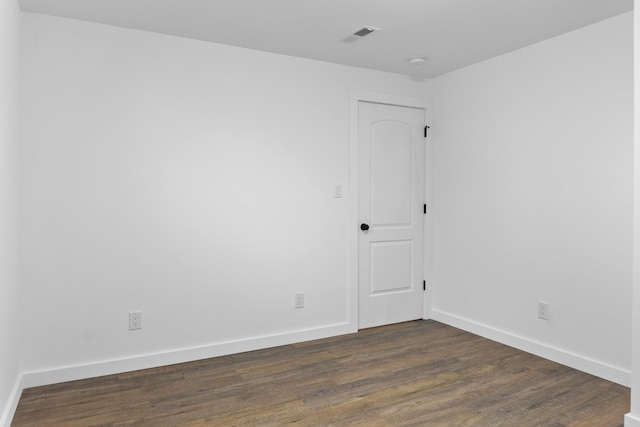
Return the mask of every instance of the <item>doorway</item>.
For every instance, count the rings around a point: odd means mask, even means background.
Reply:
[[[352,163],[357,160],[357,207],[357,308],[359,329],[424,318],[424,292],[423,288],[425,252],[424,240],[425,236],[424,204],[425,198],[425,142],[424,131],[426,108],[413,102],[408,104],[383,102],[377,100],[357,99],[357,149],[353,152]]]

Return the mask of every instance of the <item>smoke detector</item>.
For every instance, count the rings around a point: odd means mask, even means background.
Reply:
[[[347,43],[351,43],[356,41],[364,37],[373,33],[373,32],[380,31],[380,29],[375,27],[369,26],[364,26],[354,29],[351,34],[342,40],[343,42]]]
[[[412,65],[421,65],[425,63],[427,59],[426,57],[421,57],[417,56],[419,57],[412,57],[408,58],[408,62]]]

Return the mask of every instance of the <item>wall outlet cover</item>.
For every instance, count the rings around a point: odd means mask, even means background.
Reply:
[[[138,330],[142,328],[142,313],[141,311],[137,311],[135,312],[129,312],[129,330]]]
[[[538,302],[538,318],[544,320],[548,320],[549,312],[549,304],[545,302]]]
[[[304,308],[304,293],[296,293],[295,296],[295,300],[294,307],[297,308]]]

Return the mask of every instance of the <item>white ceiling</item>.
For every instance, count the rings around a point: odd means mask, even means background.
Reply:
[[[433,77],[561,34],[634,9],[632,0],[19,0],[22,10],[168,34],[318,60],[422,77]],[[340,41],[362,25],[377,27],[382,30],[350,44]],[[414,56],[425,56],[429,58],[423,66],[408,65],[407,59]]]

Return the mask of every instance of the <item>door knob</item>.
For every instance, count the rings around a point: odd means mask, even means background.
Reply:
[[[370,228],[368,224],[364,223],[362,223],[360,227],[362,231],[366,231]]]

